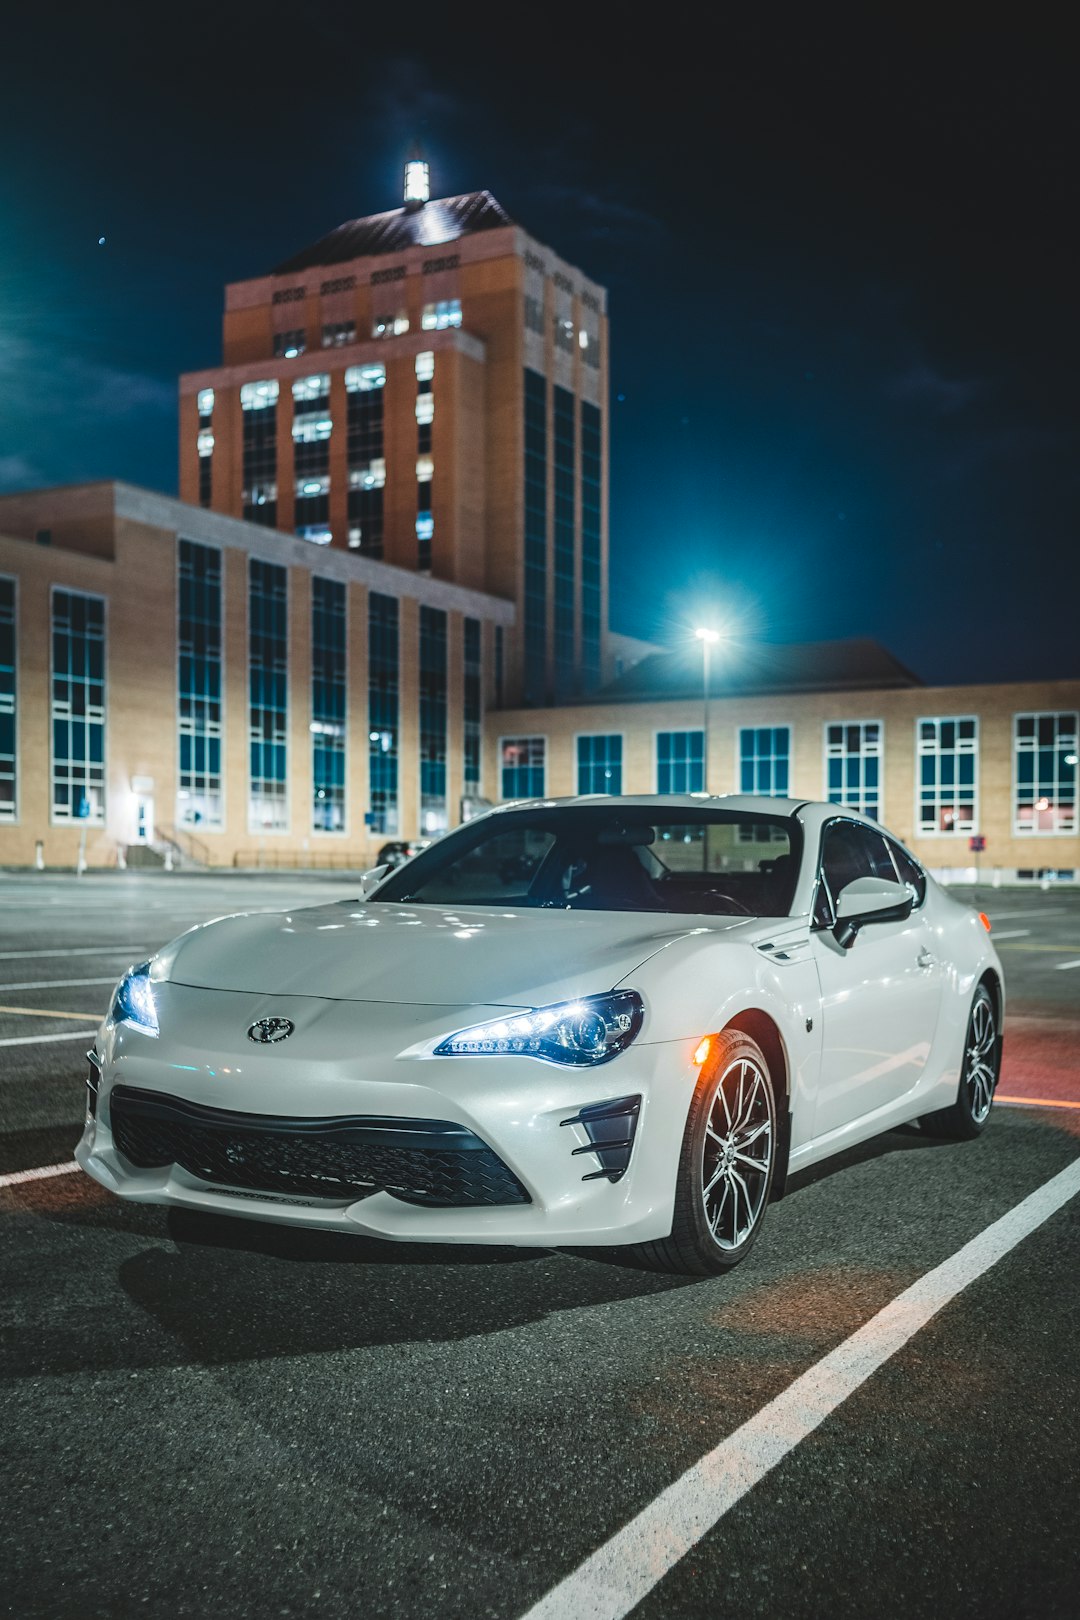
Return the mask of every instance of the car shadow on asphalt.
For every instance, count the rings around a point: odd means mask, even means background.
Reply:
[[[914,1151],[929,1151],[956,1146],[946,1138],[935,1137],[923,1132],[916,1122],[899,1127],[863,1142],[803,1170],[793,1171],[789,1176],[785,1190],[785,1196],[807,1189],[817,1183],[855,1167],[893,1154]]]

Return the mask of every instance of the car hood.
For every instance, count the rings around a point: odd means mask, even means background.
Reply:
[[[468,1004],[534,1006],[612,988],[659,951],[692,933],[723,933],[746,921],[740,918],[674,919],[670,915],[532,910],[511,911],[351,901],[285,913],[245,913],[198,926],[165,948],[154,958],[153,977],[192,987],[345,1000],[460,1006]]]

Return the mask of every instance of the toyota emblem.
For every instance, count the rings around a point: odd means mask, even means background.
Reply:
[[[259,1044],[272,1044],[285,1040],[293,1033],[295,1026],[289,1019],[272,1017],[255,1021],[247,1030],[248,1039]]]

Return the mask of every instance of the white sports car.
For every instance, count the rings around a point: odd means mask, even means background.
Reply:
[[[933,1134],[974,1138],[988,1120],[1000,1066],[1004,982],[985,919],[941,890],[903,847],[872,821],[834,805],[757,797],[588,797],[510,805],[470,821],[391,873],[367,873],[364,897],[290,912],[237,914],[196,927],[123,976],[89,1058],[88,1111],[77,1161],[103,1185],[127,1199],[393,1239],[538,1246],[631,1245],[650,1263],[699,1275],[729,1269],[746,1255],[787,1175],[914,1118]]]

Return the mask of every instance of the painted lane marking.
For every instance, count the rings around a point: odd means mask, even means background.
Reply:
[[[108,955],[112,954],[141,956],[146,954],[146,947],[126,945],[110,946],[40,949],[28,951],[10,951],[0,952],[0,960],[17,960],[52,957]]]
[[[113,975],[108,977],[84,978],[55,981],[38,981],[7,983],[0,983],[0,991],[32,990],[58,988],[106,985],[114,984],[117,976]]]
[[[526,1613],[524,1620],[621,1620],[749,1491],[956,1296],[1080,1192],[1080,1157],[905,1291],[686,1472]]]
[[[997,932],[993,936],[997,942],[1015,938],[1021,938],[1030,936],[1032,930],[1028,929],[1014,929],[1005,931]]]
[[[1064,942],[1059,944],[1023,943],[1012,943],[1007,947],[1013,950],[1035,952],[1060,952],[1080,949],[1080,946]]]
[[[99,1013],[83,1011],[79,1012],[39,1009],[16,1006],[0,1005],[0,1014],[66,1019],[72,1020],[93,1019],[100,1017]]]
[[[17,1046],[35,1044],[44,1044],[93,1038],[97,1033],[97,1028],[47,1035],[37,1035],[18,1037],[9,1037],[0,1039],[0,1047]]]
[[[1061,915],[1062,907],[1050,907],[997,913],[997,917],[1000,921],[1025,919],[1033,917],[1038,918],[1055,915]]]
[[[1018,1106],[1052,1108],[1060,1108],[1074,1110],[1080,1110],[1080,1102],[1063,1100],[1040,1099],[1014,1096],[1004,1096],[995,1093],[994,1102],[1012,1106]]]
[[[0,1175],[0,1188],[73,1173],[80,1168],[74,1160],[65,1163],[29,1169]]]
[[[1065,970],[1080,969],[1080,958],[1076,959],[1055,964],[1055,969],[1060,971]]]

